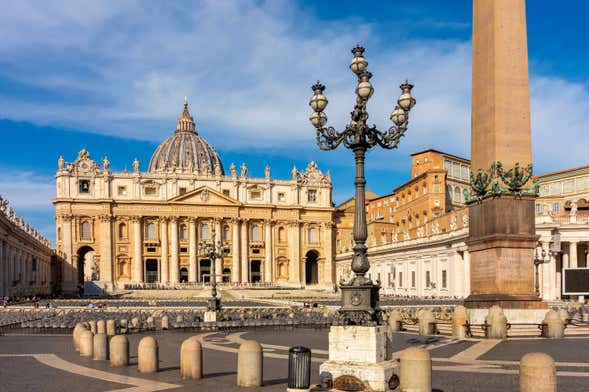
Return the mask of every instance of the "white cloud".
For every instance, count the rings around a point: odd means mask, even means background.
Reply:
[[[55,196],[55,185],[52,178],[38,175],[32,172],[22,171],[3,171],[0,180],[0,194],[9,201],[9,206],[15,210],[15,212],[24,218],[29,213],[44,212],[54,210],[51,201]]]
[[[310,85],[318,78],[327,85],[327,95],[330,101],[327,112],[331,123],[337,127],[343,127],[353,105],[354,77],[347,68],[350,57],[349,48],[359,41],[365,43],[376,92],[369,105],[370,120],[383,128],[389,127],[389,115],[399,91],[398,86],[406,77],[416,85],[414,92],[418,103],[412,114],[410,129],[398,152],[375,152],[373,166],[395,167],[407,160],[408,154],[422,148],[433,147],[464,156],[469,156],[470,120],[470,42],[438,39],[383,42],[369,23],[342,21],[320,22],[288,1],[210,1],[197,3],[113,1],[89,2],[52,1],[42,2],[9,1],[0,17],[0,54],[3,59],[0,75],[46,92],[53,98],[34,99],[34,95],[0,95],[0,117],[148,140],[159,141],[172,129],[184,94],[188,96],[198,129],[219,148],[238,149],[272,147],[290,150],[313,148],[313,131],[308,122]],[[589,111],[587,88],[555,77],[532,76],[532,119],[534,130],[534,155],[539,168],[548,170],[586,163],[582,143],[571,144],[562,134],[583,140],[583,119]],[[464,28],[468,25],[425,18],[423,23],[435,23],[450,29]],[[390,29],[403,28],[393,23]]]

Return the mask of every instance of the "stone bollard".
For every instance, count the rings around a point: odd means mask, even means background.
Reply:
[[[74,328],[72,336],[73,338],[73,344],[76,351],[79,351],[80,343],[80,335],[83,331],[88,330],[80,323],[78,323]]]
[[[503,313],[503,310],[498,305],[494,305],[490,307],[489,312],[485,320],[486,325],[487,323],[486,337],[490,339],[507,339],[507,321],[506,317]]]
[[[96,334],[93,339],[93,360],[108,360],[109,356],[108,351],[108,339],[107,335],[103,334]]]
[[[263,358],[262,347],[258,342],[251,340],[246,340],[240,345],[238,353],[237,378],[237,385],[241,387],[258,387],[262,385],[263,375]]]
[[[106,324],[105,320],[98,320],[97,323],[97,333],[101,333],[106,334]]]
[[[109,336],[115,336],[116,334],[116,324],[115,320],[111,319],[110,319],[106,321],[106,335]]]
[[[400,312],[397,310],[393,310],[390,314],[388,318],[388,327],[390,332],[397,332],[402,330],[402,318]]]
[[[111,338],[109,347],[110,361],[111,366],[116,367],[121,367],[128,366],[129,362],[129,342],[126,336],[122,335],[116,335]]]
[[[124,333],[124,334],[128,333],[128,327],[129,323],[127,319],[121,319],[119,322],[119,333]]]
[[[431,377],[432,369],[430,352],[422,348],[412,347],[401,352],[400,361],[400,388],[401,392],[431,392]]]
[[[155,338],[148,336],[141,339],[139,343],[138,350],[138,368],[139,372],[144,373],[153,373],[159,371],[159,355],[158,344]]]
[[[153,316],[149,316],[146,320],[146,327],[149,331],[150,330],[154,329],[154,320]]]
[[[169,319],[167,315],[166,315],[161,318],[161,329],[164,330],[168,330],[169,328]]]
[[[97,322],[94,320],[88,322],[90,329],[91,332],[95,334],[97,333]]]
[[[202,349],[201,344],[196,337],[191,337],[183,342],[181,346],[180,362],[181,362],[180,374],[182,379],[201,379],[203,375],[202,366]]]
[[[90,330],[86,329],[80,333],[80,356],[87,357],[92,357],[93,355],[93,334]]]
[[[427,309],[424,309],[418,313],[419,334],[425,336],[430,335],[435,335],[435,319],[433,314],[431,310]]]
[[[131,326],[133,329],[137,329],[139,326],[140,321],[138,317],[133,317],[131,320]]]
[[[547,313],[543,322],[545,325],[545,336],[548,338],[564,338],[564,323],[556,311],[550,309]]]
[[[467,315],[466,308],[461,305],[457,305],[454,310],[452,320],[452,334],[453,338],[458,339],[464,339],[466,336],[466,329]]]
[[[521,360],[519,373],[520,377],[520,392],[554,392],[557,390],[556,377],[556,370],[555,363],[552,357],[544,353],[534,352],[523,355]]]

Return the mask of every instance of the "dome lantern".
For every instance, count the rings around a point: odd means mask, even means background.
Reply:
[[[224,175],[223,166],[217,153],[213,147],[196,132],[195,127],[195,122],[188,109],[188,104],[185,98],[183,113],[179,116],[174,134],[158,146],[151,158],[149,166],[149,172],[165,172],[186,171],[209,175]]]

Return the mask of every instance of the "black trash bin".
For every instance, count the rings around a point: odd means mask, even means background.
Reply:
[[[311,350],[305,347],[297,346],[289,349],[288,379],[288,388],[297,389],[308,389],[310,386],[311,354]]]

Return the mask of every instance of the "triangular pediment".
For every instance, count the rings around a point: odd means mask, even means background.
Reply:
[[[240,203],[236,200],[217,191],[206,186],[203,186],[196,189],[168,200],[169,203],[188,204],[195,204],[218,205],[239,205]]]

